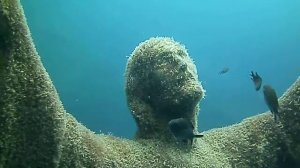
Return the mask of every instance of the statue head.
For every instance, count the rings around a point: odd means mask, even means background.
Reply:
[[[138,127],[137,138],[154,138],[161,137],[168,134],[168,122],[172,119],[183,117],[191,121],[197,129],[197,116],[199,109],[198,103],[204,95],[204,91],[199,81],[196,68],[191,58],[189,57],[185,47],[172,39],[168,38],[156,37],[158,38],[152,38],[138,45],[129,58],[127,64],[125,78],[126,76],[126,92],[128,105],[137,124]]]

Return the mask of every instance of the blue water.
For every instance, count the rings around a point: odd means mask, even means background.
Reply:
[[[155,0],[147,1],[135,0],[63,1],[59,0],[43,1],[31,1],[21,0],[36,47],[48,72],[58,91],[66,110],[72,114],[82,123],[95,132],[111,133],[117,136],[132,138],[136,129],[135,123],[127,107],[124,89],[124,74],[126,63],[126,59],[139,43],[151,37],[162,36],[172,37],[186,46],[190,55],[195,61],[200,79],[206,91],[207,96],[200,102],[201,110],[199,116],[199,130],[202,131],[239,122],[244,118],[265,112],[267,109],[261,92],[256,92],[249,76],[251,70],[257,71],[262,77],[264,84],[271,84],[280,96],[300,74],[300,0],[226,0],[212,0],[208,1],[194,0],[185,1],[181,0]],[[217,74],[224,67],[230,67],[229,72],[223,75]]]

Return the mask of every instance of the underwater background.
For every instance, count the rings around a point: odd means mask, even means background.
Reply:
[[[200,102],[199,125],[199,132],[236,123],[247,117],[259,114],[268,110],[263,97],[262,91],[256,91],[249,75],[251,70],[256,71],[263,79],[263,84],[271,84],[279,96],[293,83],[300,74],[300,1],[296,0],[246,0],[242,1],[234,0],[223,1],[219,0],[204,1],[194,0],[185,1],[179,0],[159,0],[143,1],[139,0],[81,1],[77,0],[71,1],[50,0],[38,1],[21,0],[35,45],[67,111],[75,116],[77,120],[96,132],[110,133],[117,136],[132,138],[136,130],[136,126],[127,106],[124,86],[125,82],[124,74],[127,58],[138,44],[152,37],[161,36],[173,37],[177,41],[185,45],[197,67],[199,78],[206,92],[205,98]],[[220,75],[219,72],[226,67],[230,68],[227,73]]]

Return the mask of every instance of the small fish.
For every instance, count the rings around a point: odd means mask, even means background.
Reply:
[[[193,138],[203,137],[203,134],[195,134],[194,131],[194,127],[192,123],[188,120],[184,118],[176,118],[178,119],[173,119],[169,121],[168,125],[171,132],[176,139],[177,141],[186,143],[187,145],[188,143],[192,144],[193,140]]]
[[[262,78],[261,78],[256,71],[255,74],[252,70],[250,76],[251,76],[251,80],[253,81],[255,86],[255,90],[258,91],[261,87],[262,82]]]
[[[269,85],[264,85],[263,88],[264,98],[267,105],[271,112],[274,116],[274,120],[277,121],[278,121],[279,117],[279,111],[278,113],[279,107],[278,98],[274,89]]]
[[[226,73],[230,70],[229,69],[228,67],[224,67],[219,73],[221,75]]]

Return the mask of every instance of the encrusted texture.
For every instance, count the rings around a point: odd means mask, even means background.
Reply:
[[[283,96],[280,99],[280,112],[282,120],[281,121],[283,128],[285,134],[284,141],[287,146],[286,150],[290,153],[292,158],[299,161],[300,163],[300,79],[298,76],[298,80],[291,86],[289,90],[285,92]]]
[[[198,168],[239,167],[243,168],[282,167],[300,167],[300,120],[300,77],[294,83],[280,99],[280,123],[275,123],[270,112],[249,118],[233,126],[207,131],[204,137],[196,140],[191,148],[177,146],[174,142],[165,140],[169,138],[166,128],[166,121],[170,118],[181,116],[189,118],[195,124],[197,120],[198,102],[205,93],[199,82],[195,66],[182,45],[169,38],[153,38],[140,44],[135,50],[129,59],[126,74],[126,92],[128,96],[128,103],[139,127],[139,131],[135,140],[128,140],[109,135],[95,134],[81,124],[71,115],[65,112],[54,87],[42,64],[33,44],[20,3],[16,0],[0,0],[0,167],[36,167],[51,168],[56,167],[67,168],[98,167],[109,168],[114,167],[135,168],[143,167]]]
[[[146,138],[159,137],[166,134],[167,124],[171,119],[183,117],[192,121],[194,125],[197,125],[196,117],[199,110],[198,103],[205,93],[199,82],[195,65],[189,56],[185,48],[180,44],[169,38],[157,37],[159,38],[152,38],[142,43],[137,47],[129,58],[126,70],[126,93],[129,107],[138,125],[137,137]]]
[[[0,115],[0,167],[31,167],[28,165],[36,165],[32,167],[57,167],[60,159],[60,145],[64,131],[64,121],[63,108],[50,79],[43,66],[37,53],[34,48],[26,22],[24,18],[22,9],[18,1],[12,0],[1,0],[0,3],[0,59]]]

